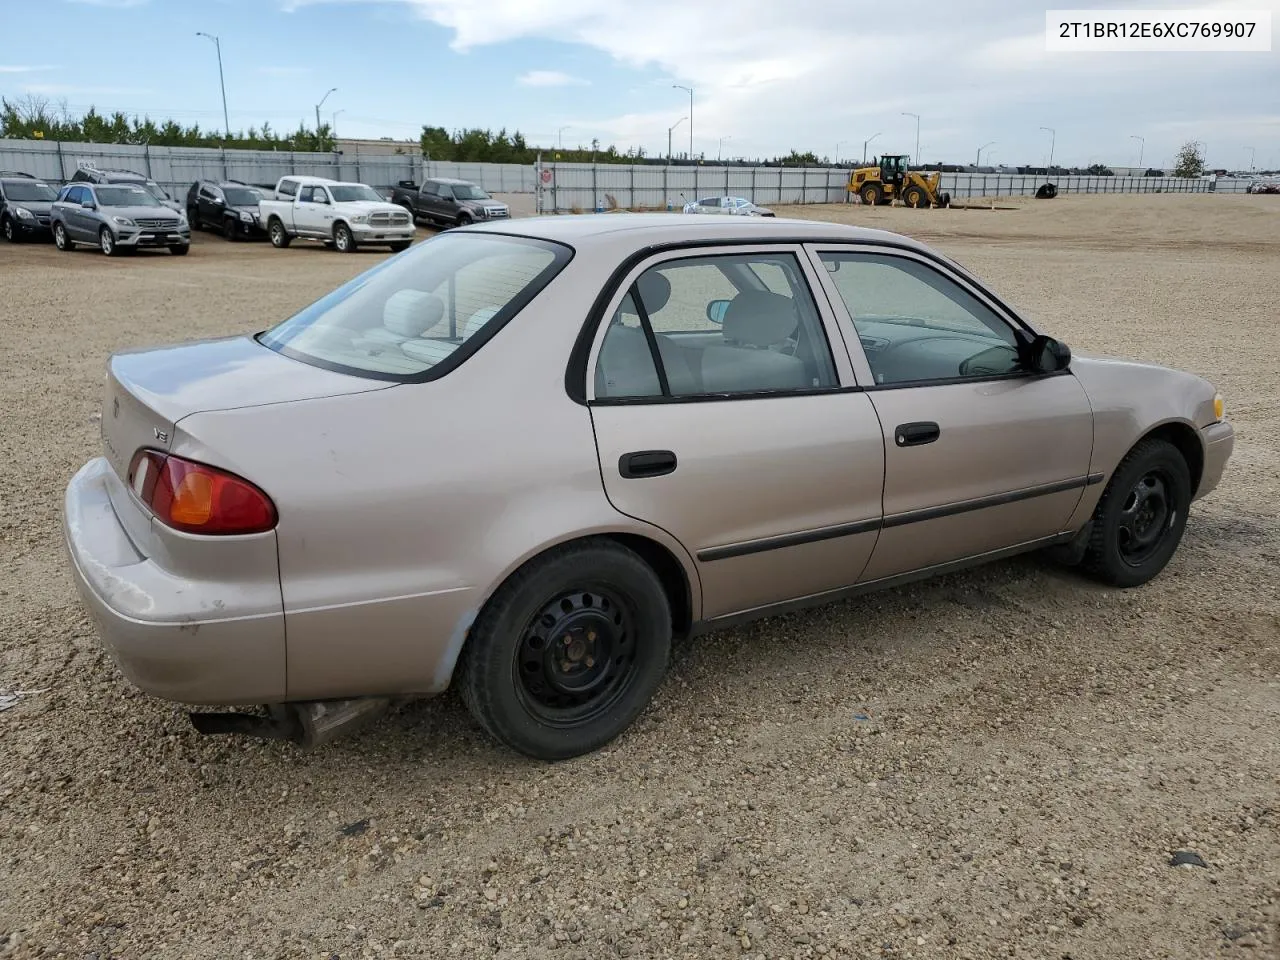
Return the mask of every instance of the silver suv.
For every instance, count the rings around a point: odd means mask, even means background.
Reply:
[[[72,183],[63,187],[51,209],[51,225],[55,244],[59,250],[71,251],[77,243],[95,244],[108,256],[145,247],[167,247],[174,255],[186,255],[190,245],[190,228],[185,214],[168,209],[150,192],[143,187],[129,184],[102,185],[83,183]]]

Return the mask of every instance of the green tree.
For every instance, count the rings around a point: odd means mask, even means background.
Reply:
[[[1176,155],[1175,162],[1174,176],[1181,178],[1198,178],[1204,173],[1205,163],[1201,150],[1201,146],[1198,141],[1190,141],[1183,144]]]

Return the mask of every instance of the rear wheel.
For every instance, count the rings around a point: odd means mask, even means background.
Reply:
[[[341,253],[350,253],[355,252],[357,246],[353,235],[349,227],[343,223],[338,223],[334,229],[333,240],[335,248]]]
[[[54,224],[53,232],[55,245],[58,250],[66,252],[73,250],[75,244],[70,239],[63,223],[58,222]]]
[[[880,205],[883,201],[883,190],[880,184],[874,183],[870,183],[865,185],[861,188],[860,195],[864,204],[869,205]]]
[[[273,246],[277,248],[287,248],[290,244],[292,239],[283,226],[282,222],[277,218],[273,218],[269,224],[268,230],[269,238]]]
[[[907,189],[903,194],[903,201],[908,207],[917,208],[922,208],[929,205],[927,196],[923,190],[915,185]]]
[[[1114,586],[1131,587],[1146,583],[1162,571],[1176,551],[1184,531],[1192,495],[1190,472],[1184,457],[1175,446],[1165,440],[1149,439],[1140,443],[1121,461],[1095,509],[1091,536],[1082,561],[1083,568],[1095,578]]]
[[[556,549],[524,567],[503,584],[478,616],[459,664],[459,690],[471,713],[488,733],[511,748],[542,760],[565,759],[595,750],[622,733],[646,707],[666,672],[672,631],[669,602],[654,571],[634,552],[611,541],[598,540]]]
[[[99,232],[99,245],[103,254],[107,256],[113,256],[117,255],[119,248],[116,242],[116,238],[110,228],[103,226]]]

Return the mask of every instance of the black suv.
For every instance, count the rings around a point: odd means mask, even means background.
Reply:
[[[202,180],[193,183],[188,190],[186,200],[187,216],[193,230],[208,227],[218,231],[229,240],[265,238],[266,234],[259,216],[259,201],[265,198],[264,192],[258,188],[238,181],[219,181]]]
[[[9,242],[16,243],[27,237],[50,238],[50,206],[57,197],[57,190],[29,174],[0,170],[0,231]]]
[[[81,167],[76,170],[70,179],[71,182],[83,182],[104,185],[132,185],[141,187],[151,193],[164,206],[181,213],[181,207],[174,198],[155,181],[149,177],[134,171],[115,169],[104,169]]]

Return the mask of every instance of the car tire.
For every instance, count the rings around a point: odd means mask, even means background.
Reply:
[[[480,726],[495,739],[519,752],[548,762],[589,753],[616,738],[645,709],[666,673],[672,638],[671,607],[658,577],[638,554],[610,540],[598,539],[554,549],[516,572],[502,585],[478,615],[460,659],[457,682],[463,700]]]
[[[395,253],[401,252],[409,248],[411,241],[400,241],[389,244],[390,250]]]
[[[234,242],[239,239],[238,224],[237,220],[228,217],[223,220],[222,233],[223,237],[229,241]]]
[[[333,244],[336,250],[341,253],[353,253],[357,250],[357,245],[353,235],[349,227],[344,223],[339,223],[335,225],[333,235]]]
[[[871,183],[863,186],[860,190],[860,195],[865,205],[881,205],[883,202],[884,194],[883,189],[879,183]]]
[[[8,242],[16,244],[22,241],[21,232],[16,229],[11,218],[6,216],[0,220],[0,230]]]
[[[109,227],[104,226],[99,229],[99,247],[102,253],[109,257],[116,256],[119,254],[120,248],[113,233]]]
[[[272,218],[268,225],[268,234],[270,241],[274,247],[282,249],[287,248],[290,244],[292,239],[285,229],[281,221],[277,218]]]
[[[1094,578],[1116,587],[1128,588],[1147,583],[1162,571],[1176,551],[1184,531],[1192,496],[1191,474],[1186,459],[1174,445],[1166,441],[1153,438],[1141,442],[1128,453],[1116,469],[1094,511],[1092,532],[1082,560],[1082,568]]]
[[[67,233],[64,225],[60,222],[55,222],[53,229],[53,234],[55,247],[59,250],[65,252],[69,252],[73,250],[75,245]]]
[[[203,228],[199,217],[198,208],[189,206],[187,209],[187,217],[192,230],[199,230]]]
[[[464,227],[470,225],[474,222],[472,216],[467,213],[463,213],[458,216],[457,223],[457,227]]]
[[[184,256],[188,254],[190,249],[190,244],[181,244],[168,247],[169,252],[173,255],[180,256]]]

